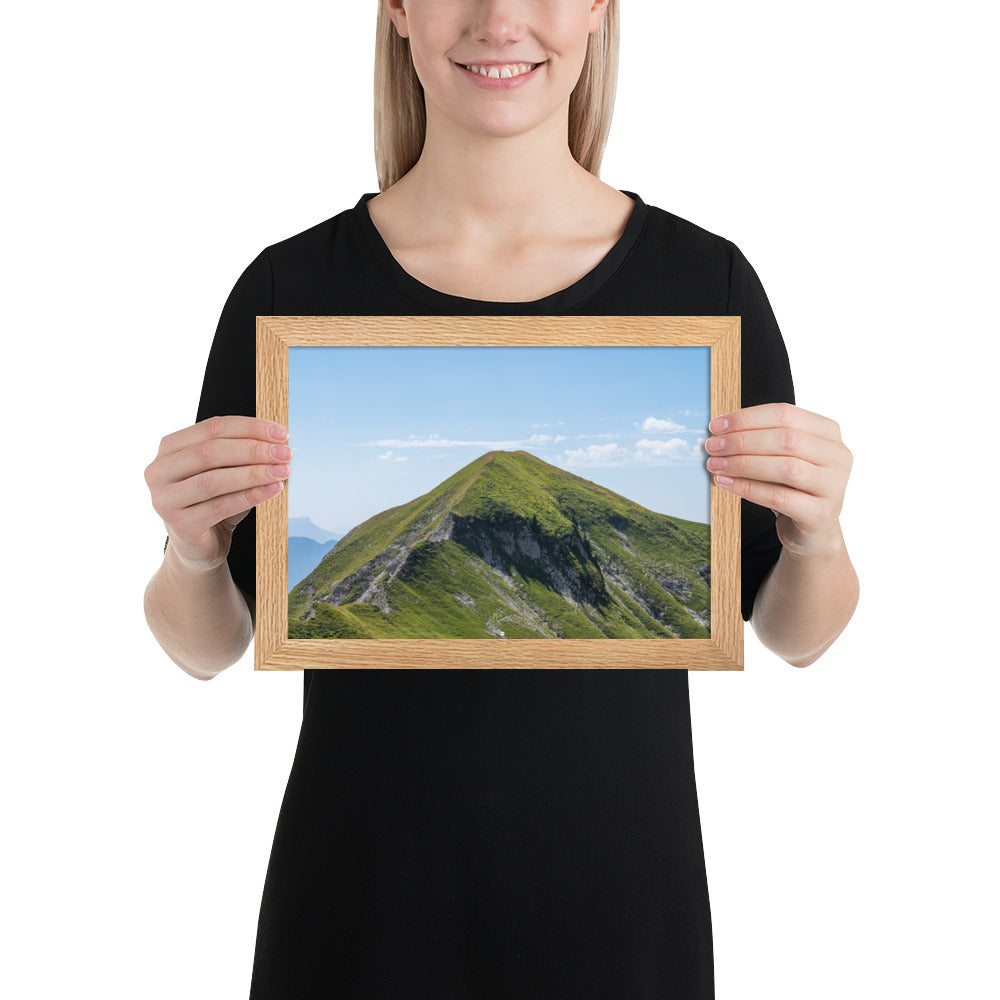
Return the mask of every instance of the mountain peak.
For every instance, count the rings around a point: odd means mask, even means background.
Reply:
[[[398,637],[553,637],[706,636],[709,622],[709,526],[661,515],[523,449],[486,451],[413,502],[388,509],[353,529],[289,595],[289,636]]]

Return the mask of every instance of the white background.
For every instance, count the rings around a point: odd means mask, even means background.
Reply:
[[[617,111],[601,178],[738,243],[761,277],[786,339],[800,405],[836,419],[856,460],[841,521],[862,585],[862,602],[848,630],[819,662],[799,671],[765,651],[747,628],[746,672],[691,676],[695,754],[711,894],[719,999],[996,997],[996,806],[995,423],[985,399],[996,363],[995,79],[986,4],[845,3],[819,6],[776,0],[666,5],[625,0]],[[142,477],[162,435],[193,422],[208,348],[224,301],[240,272],[262,248],[333,216],[376,188],[371,133],[375,3],[179,1],[163,7],[130,3],[23,5],[5,19],[3,243],[5,302],[4,648],[2,909],[4,948],[0,992],[9,997],[246,998],[261,888],[301,717],[301,675],[253,674],[251,655],[208,684],[189,678],[162,653],[143,621],[142,591],[160,561],[164,533]]]

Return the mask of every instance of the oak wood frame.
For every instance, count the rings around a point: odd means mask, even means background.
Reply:
[[[740,497],[715,487],[711,488],[711,638],[707,639],[405,639],[289,639],[287,615],[288,490],[256,509],[256,629],[254,649],[254,670],[295,670],[319,668],[482,668],[670,668],[704,670],[743,670],[743,623],[741,613],[741,556]],[[256,416],[288,426],[289,346],[695,346],[711,348],[711,416],[740,408],[740,317],[643,316],[257,316],[256,321]]]

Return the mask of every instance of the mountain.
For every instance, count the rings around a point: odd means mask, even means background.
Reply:
[[[336,538],[322,542],[317,541],[309,537],[291,536],[288,540],[288,580],[295,582],[300,581],[318,565],[323,557],[336,544]]]
[[[490,451],[474,460],[425,495],[377,514],[351,530],[289,594],[289,638],[579,638],[708,637],[710,609],[710,525],[656,513],[618,494],[523,451]]]
[[[308,538],[321,543],[329,541],[336,541],[340,536],[321,528],[316,525],[307,517],[288,518],[288,532],[289,536]]]

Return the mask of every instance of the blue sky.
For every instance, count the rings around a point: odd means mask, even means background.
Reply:
[[[526,450],[552,464],[619,493],[652,510],[706,523],[710,521],[710,482],[703,445],[709,419],[709,348],[688,347],[336,347],[289,347],[289,442],[294,452],[288,484],[290,517],[304,516],[339,535],[382,510],[415,499],[488,450]]]

